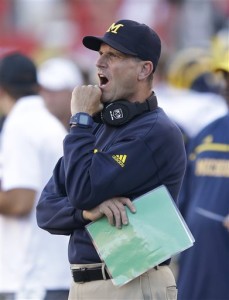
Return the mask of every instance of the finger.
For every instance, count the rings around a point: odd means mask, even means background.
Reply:
[[[136,208],[132,201],[128,198],[123,197],[119,197],[121,198],[118,198],[121,203],[127,206],[132,213],[136,213]]]
[[[128,218],[125,206],[124,205],[121,201],[118,200],[120,199],[114,199],[114,202],[117,207],[119,211],[121,220],[120,219],[121,225],[127,225],[128,223]]]
[[[229,217],[228,216],[224,219],[223,224],[229,231]]]
[[[110,225],[114,226],[114,218],[112,210],[111,211],[110,207],[104,205],[102,206],[101,204],[100,211],[100,212],[104,214],[107,218]]]
[[[113,218],[115,225],[117,228],[121,228],[122,226],[121,215],[121,211],[119,206],[118,207],[118,203],[120,205],[121,204],[116,201],[111,201],[109,204],[109,208],[111,209],[113,214]],[[123,206],[122,203],[121,205]]]

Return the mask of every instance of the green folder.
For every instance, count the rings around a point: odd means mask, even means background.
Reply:
[[[96,249],[102,261],[104,261],[111,276],[113,284],[117,286],[121,286],[166,260],[194,245],[194,239],[188,227],[176,206],[166,187],[163,185],[135,199],[134,202],[137,212],[133,215],[127,208],[127,213],[129,220],[129,224],[119,229],[109,224],[106,217],[100,219],[87,225],[86,228],[90,235]]]

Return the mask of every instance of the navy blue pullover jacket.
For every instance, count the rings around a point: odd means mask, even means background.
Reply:
[[[167,187],[174,200],[177,199],[184,173],[186,161],[185,150],[181,132],[175,124],[171,122],[160,107],[155,110],[136,117],[127,124],[119,127],[113,127],[102,124],[98,125],[93,128],[72,127],[64,142],[64,155],[58,162],[54,170],[53,175],[42,192],[37,208],[37,220],[40,227],[53,234],[70,235],[69,250],[69,260],[71,264],[96,263],[101,261],[84,226],[89,223],[82,217],[82,211],[92,209],[104,201],[117,196],[124,196],[133,199],[163,184]]]

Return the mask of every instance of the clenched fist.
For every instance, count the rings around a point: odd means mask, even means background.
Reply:
[[[92,116],[97,113],[103,109],[103,105],[100,100],[101,98],[102,93],[100,89],[97,85],[85,85],[81,86],[75,87],[72,93],[71,104],[71,114],[75,116],[76,113],[83,112],[87,113]]]

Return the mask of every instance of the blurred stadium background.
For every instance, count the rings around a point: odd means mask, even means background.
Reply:
[[[213,37],[221,31],[227,29],[228,34],[229,4],[228,0],[0,0],[0,55],[8,51],[16,49],[20,50],[27,54],[31,55],[38,63],[52,56],[63,55],[71,57],[79,64],[83,71],[88,72],[92,63],[94,63],[93,54],[82,47],[81,42],[83,36],[89,34],[94,34],[98,35],[103,34],[110,24],[119,19],[133,19],[151,26],[158,32],[163,41],[164,48],[171,56],[179,50],[188,47],[208,47]]]

